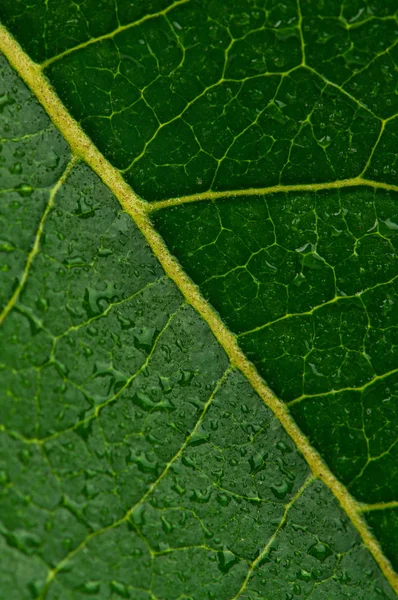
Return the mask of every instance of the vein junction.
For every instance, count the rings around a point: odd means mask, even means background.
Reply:
[[[264,401],[270,406],[306,458],[315,476],[321,478],[335,494],[360,533],[365,544],[371,551],[392,585],[396,585],[396,578],[372,536],[358,515],[363,509],[349,495],[346,490],[326,468],[317,454],[310,446],[281,403],[271,394],[238,347],[235,339],[200,295],[174,259],[170,255],[145,215],[153,210],[206,199],[214,200],[223,197],[266,195],[278,192],[301,191],[319,191],[357,186],[369,186],[396,192],[396,185],[381,183],[362,177],[382,137],[386,124],[395,118],[395,114],[380,119],[374,112],[358,101],[348,92],[344,92],[357,106],[381,122],[379,130],[372,132],[371,154],[362,163],[361,175],[334,182],[312,184],[286,185],[278,183],[272,186],[245,190],[218,192],[202,192],[148,205],[139,199],[124,182],[118,171],[105,160],[66,112],[55,95],[51,92],[45,79],[39,76],[39,71],[19,50],[3,29],[1,40],[7,56],[41,100],[54,121],[71,145],[73,151],[95,170],[116,196],[126,211],[139,226],[168,275],[182,291],[187,301],[192,304],[208,323],[234,365],[243,372]],[[185,115],[186,108],[170,119],[155,123],[152,136],[137,150],[136,155],[123,169],[126,173],[131,172],[135,175],[141,160],[147,155],[150,144],[155,143],[159,133]],[[277,97],[287,73],[294,75],[296,66],[280,77],[276,74],[276,89],[269,108],[282,101]],[[212,186],[221,172],[226,154],[217,159],[211,181]],[[280,172],[287,171],[294,154],[294,145],[292,142]],[[242,128],[242,132],[235,139],[242,141],[252,126],[259,126],[260,116],[249,125]],[[299,140],[305,126],[311,127],[312,112],[303,119],[303,126],[297,134],[295,141]],[[234,84],[234,78],[224,78],[227,62],[225,61],[223,77],[214,86]],[[306,59],[305,44],[301,33],[301,62],[299,67],[305,68]],[[317,141],[326,156],[326,162],[332,162],[322,139]],[[102,409],[109,404],[107,399],[106,404],[99,404],[93,415],[97,417]],[[233,154],[235,142],[230,140],[227,145],[227,153]],[[235,40],[230,40],[224,56],[229,54]],[[134,379],[135,375],[120,389],[124,392]],[[271,154],[275,149],[275,138],[266,154]],[[200,96],[204,98],[212,88],[206,87]],[[322,93],[330,86],[339,87],[326,81]],[[59,569],[54,569],[49,579],[49,584]],[[89,421],[85,418],[79,422],[79,427]],[[48,67],[57,60],[51,60],[43,65]],[[62,58],[75,52],[71,50],[63,54]],[[82,50],[92,42],[82,45],[77,49]],[[204,141],[200,140],[199,146],[203,151]],[[238,163],[243,157],[231,158]],[[245,581],[250,581],[251,569]],[[110,34],[102,39],[112,38],[114,34]],[[243,87],[240,81],[238,94]],[[186,107],[190,108],[193,103],[188,102]],[[109,118],[116,117],[116,110]],[[42,93],[39,89],[40,85],[44,85]],[[123,33],[122,28],[114,33]],[[206,150],[204,154],[214,155]],[[122,521],[114,521],[118,526]],[[184,172],[188,166],[183,165]]]
[[[180,202],[232,194],[231,190],[258,193],[248,187],[248,183],[268,193],[289,189],[310,189],[356,185],[396,186],[393,153],[397,108],[395,98],[389,93],[380,103],[369,87],[373,73],[388,73],[395,65],[397,48],[394,30],[396,16],[351,19],[344,10],[338,17],[315,19],[320,38],[312,36],[308,8],[290,1],[283,19],[276,21],[270,13],[259,8],[254,22],[238,23],[232,14],[226,18],[221,5],[213,10],[202,27],[192,26],[198,7],[195,2],[187,2],[150,17],[150,21],[132,23],[129,31],[115,31],[66,51],[68,55],[47,65],[46,72],[93,141],[123,173],[138,195],[155,202],[174,204],[178,200],[162,201],[176,196]],[[324,41],[328,28],[341,36],[342,55]],[[113,136],[119,141],[109,152],[106,140]],[[373,37],[382,30],[386,37],[380,45]],[[95,91],[91,99],[85,91],[88,85]],[[368,48],[362,48],[362,37],[368,40]],[[168,51],[166,55],[163,46],[166,39]],[[392,163],[382,158],[391,155]],[[384,86],[389,90],[388,75]]]

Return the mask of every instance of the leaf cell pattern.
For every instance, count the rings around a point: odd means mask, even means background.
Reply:
[[[85,165],[74,164],[56,194],[51,210],[46,215],[41,197],[47,198],[69,156],[65,143],[60,150],[58,134],[23,86],[3,61],[2,75],[19,99],[7,107],[8,115],[16,118],[28,107],[48,136],[45,152],[59,156],[56,166],[46,162],[31,220],[41,233],[40,248],[3,324],[1,345],[8,350],[2,357],[2,372],[7,374],[2,388],[1,463],[2,564],[6,565],[0,588],[10,598],[85,598],[88,594],[103,598],[126,597],[147,599],[193,597],[201,576],[200,598],[236,598],[267,593],[275,578],[280,599],[298,588],[308,597],[331,592],[337,597],[393,597],[371,557],[327,488],[310,477],[308,468],[279,423],[238,372],[234,370],[207,327],[164,274],[129,217],[120,211],[119,204]],[[22,170],[2,209],[7,223],[18,225],[21,209],[28,209],[34,192],[20,195],[21,182],[38,185]],[[21,129],[18,148],[30,149],[31,137]],[[2,168],[14,171],[13,153],[7,149]],[[15,275],[21,268],[17,261],[8,267]],[[14,238],[7,239],[9,255]],[[28,246],[18,251],[28,257]]]
[[[234,333],[240,345],[278,396],[285,400],[299,425],[362,507],[387,556],[397,567],[396,410],[396,160],[396,7],[392,3],[312,3],[192,0],[136,2],[27,3],[3,0],[0,17],[50,79],[61,99],[98,147],[140,195],[154,206],[153,220],[173,252]],[[130,597],[138,600],[295,598],[373,599],[395,597],[369,552],[328,489],[310,475],[308,467],[276,419],[232,365],[206,325],[169,280],[128,215],[89,168],[72,157],[67,144],[5,61],[1,62],[2,210],[2,347],[8,349],[0,364],[3,373],[1,499],[2,560],[8,566],[0,585],[9,598],[51,600]],[[321,184],[330,189],[260,195],[252,188]],[[185,205],[184,194],[205,199],[208,192],[221,192],[217,201]],[[156,212],[156,201],[177,197],[174,208]],[[250,195],[222,199],[222,191],[251,189]]]
[[[295,0],[284,3],[236,1],[223,2],[191,0],[172,4],[127,25],[122,15],[115,26],[116,13],[111,20],[105,10],[96,14],[102,25],[96,38],[80,31],[74,42],[62,41],[62,51],[50,42],[32,54],[41,63],[61,98],[103,153],[121,170],[137,192],[149,201],[208,190],[239,189],[266,185],[308,183],[354,177],[364,172],[375,178],[395,182],[396,102],[392,88],[396,31],[395,7],[389,15],[387,7],[371,16],[359,8],[357,17],[336,3],[336,14],[313,23],[314,5],[301,14]],[[20,20],[27,15],[12,8],[4,11],[6,24],[29,44],[20,29]],[[375,82],[372,69],[382,74],[383,80]],[[61,13],[51,17],[61,24],[64,17]],[[58,35],[59,27],[53,25],[53,35]],[[123,2],[118,13],[125,15]],[[368,157],[374,153],[374,159],[371,165]],[[367,102],[377,96],[378,102]]]
[[[186,205],[155,213],[155,223],[172,250],[237,336],[242,349],[255,363],[276,394],[287,402],[299,424],[354,495],[364,502],[394,501],[397,497],[396,481],[397,447],[396,391],[397,379],[396,329],[397,258],[396,253],[396,206],[390,192],[355,189],[349,190],[249,198]]]

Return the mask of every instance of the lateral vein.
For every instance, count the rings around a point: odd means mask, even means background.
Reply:
[[[158,12],[146,15],[140,19],[131,23],[125,25],[121,25],[113,31],[95,38],[90,38],[90,39],[64,51],[48,59],[39,65],[43,70],[53,63],[72,53],[104,40],[111,39],[118,34],[124,31],[138,26],[152,19],[165,15],[178,6],[185,4],[190,0],[176,0],[173,4]]]
[[[235,198],[245,196],[263,196],[277,193],[300,192],[304,191],[313,192],[334,189],[342,189],[359,186],[398,192],[398,185],[375,181],[359,176],[356,177],[328,182],[324,182],[309,184],[277,184],[273,186],[232,190],[220,191],[213,191],[211,190],[193,194],[186,195],[165,200],[155,201],[147,205],[147,212],[153,212],[162,209],[189,203],[203,201],[209,201],[226,198]]]
[[[5,319],[17,302],[28,278],[33,261],[39,250],[42,235],[46,219],[53,205],[56,194],[67,178],[77,160],[76,157],[72,157],[63,173],[51,190],[50,192],[48,201],[42,216],[35,236],[33,245],[28,255],[22,276],[18,284],[11,297],[0,314],[0,325],[2,325]]]
[[[360,514],[359,503],[353,498],[345,487],[326,466],[319,454],[311,445],[290,414],[288,408],[272,393],[258,373],[255,367],[242,352],[235,337],[227,328],[218,314],[202,296],[198,288],[183,270],[176,258],[170,253],[161,237],[154,228],[147,213],[147,204],[138,197],[123,179],[120,174],[100,152],[72,117],[59,99],[38,65],[31,60],[4,27],[0,25],[0,49],[14,68],[36,96],[53,122],[69,144],[74,154],[83,159],[115,195],[125,212],[129,214],[143,234],[152,250],[170,279],[175,283],[187,300],[206,322],[230,359],[231,364],[240,370],[246,377],[253,388],[266,404],[271,409],[306,460],[314,476],[322,480],[335,496],[359,533],[364,544],[369,550],[393,589],[398,593],[398,577],[387,558],[383,554],[381,548]]]

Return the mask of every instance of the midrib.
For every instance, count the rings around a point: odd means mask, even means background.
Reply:
[[[197,287],[186,274],[176,259],[170,253],[149,219],[150,205],[140,199],[123,179],[121,175],[99,151],[62,104],[38,65],[31,60],[4,27],[0,25],[0,49],[42,105],[48,115],[70,145],[71,150],[75,156],[85,161],[117,198],[124,211],[128,213],[141,231],[167,275],[178,287],[186,299],[207,323],[230,359],[231,364],[242,372],[256,392],[273,412],[305,458],[314,476],[322,480],[338,500],[387,579],[394,590],[398,593],[398,576],[383,553],[376,539],[370,531],[361,515],[363,508],[349,493],[328,468],[316,450],[312,447],[291,416],[286,406],[271,392],[254,367],[239,348],[236,338],[227,328],[215,310],[204,300]],[[300,189],[296,186],[289,186],[290,191]],[[219,195],[226,196],[226,191]]]

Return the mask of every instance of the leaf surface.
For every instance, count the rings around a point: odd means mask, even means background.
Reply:
[[[1,479],[2,595],[11,599],[130,598],[146,600],[266,598],[363,599],[394,598],[395,578],[387,559],[397,568],[397,407],[396,298],[398,214],[395,161],[396,97],[396,21],[394,5],[342,7],[336,3],[274,3],[174,1],[34,4],[3,1],[0,18],[49,79],[60,99],[110,164],[97,167],[89,155],[77,157],[72,137],[41,99],[58,129],[4,57],[1,63],[0,123],[2,128],[1,197],[1,322],[2,370]],[[139,204],[209,304],[192,301],[188,279],[171,276],[166,249],[158,251],[140,223],[111,182],[116,169],[146,203]],[[274,413],[263,402],[240,354],[229,349],[236,343],[288,410]],[[283,404],[261,395],[274,410]]]

